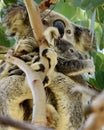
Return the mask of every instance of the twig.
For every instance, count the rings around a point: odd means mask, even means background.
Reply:
[[[40,62],[45,66],[46,70],[43,75],[43,73],[38,73],[37,75],[36,71],[34,75],[34,80],[30,83],[32,83],[31,85],[31,89],[33,96],[33,103],[37,105],[33,106],[33,117],[32,122],[37,123],[35,122],[40,122],[41,125],[41,122],[46,122],[46,98],[43,85],[42,82],[43,79],[41,78],[44,78],[49,67],[48,61],[47,59],[42,57],[41,54],[43,50],[43,49],[47,48],[47,43],[43,35],[44,29],[42,24],[40,15],[38,10],[34,5],[34,1],[32,0],[24,0],[28,13],[31,26],[32,26],[34,36],[36,40],[39,45],[40,53]],[[28,70],[29,74],[31,71],[29,72]]]
[[[35,39],[39,45],[43,42],[40,40],[43,40],[43,34],[44,30],[41,20],[40,14],[38,8],[37,9],[34,5],[34,1],[32,0],[24,0],[24,2],[26,6],[28,13],[31,26],[32,26],[33,32]]]
[[[6,54],[8,52],[0,52],[0,54]]]
[[[82,130],[99,130],[103,127],[104,123],[104,92],[102,92],[102,93],[98,95],[95,99],[95,100],[92,101],[91,108],[92,113],[89,117],[87,121],[86,121],[84,126]]]
[[[52,5],[53,5],[57,3],[57,0],[43,0],[38,6],[38,7],[40,11],[40,13],[41,13],[47,9]]]
[[[0,46],[0,49],[8,51],[9,48],[8,48],[4,46]]]
[[[45,127],[37,125],[34,125],[24,121],[19,121],[11,118],[7,116],[4,116],[0,115],[0,124],[2,125],[14,127],[22,130],[54,130],[51,128]]]
[[[20,69],[24,71],[26,75],[27,81],[32,92],[33,98],[33,113],[32,122],[38,123],[42,125],[46,125],[46,109],[45,105],[46,106],[45,102],[46,98],[45,100],[45,94],[44,89],[42,85],[41,72],[36,72],[31,69],[30,66],[29,66],[23,61],[18,58],[12,56],[8,54],[6,60],[11,63],[17,65]]]

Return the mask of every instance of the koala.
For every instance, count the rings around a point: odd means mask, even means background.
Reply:
[[[56,27],[58,30],[60,34],[61,38],[62,38],[68,41],[74,45],[77,50],[81,53],[86,56],[87,54],[88,56],[88,52],[94,49],[96,49],[96,43],[95,34],[93,40],[90,40],[93,38],[91,38],[92,36],[90,32],[90,30],[88,30],[88,29],[77,25],[73,23],[68,19],[64,16],[54,11],[47,10],[45,11],[41,14],[42,16],[42,20],[43,24],[46,28],[50,26]],[[47,14],[49,15],[46,15]]]
[[[45,29],[46,28],[52,26],[57,28],[60,34],[60,37],[68,41],[74,45],[79,51],[81,53],[86,57],[88,57],[88,51],[95,49],[95,44],[96,46],[95,40],[95,36],[93,42],[92,39],[91,41],[92,37],[89,30],[83,27],[79,27],[79,26],[74,24],[67,19],[67,18],[60,14],[53,11],[45,10],[41,15],[42,21]],[[37,48],[36,50],[38,50],[38,48],[36,42],[34,42],[34,40],[32,30],[29,21],[28,14],[24,5],[13,5],[8,9],[6,14],[4,17],[3,21],[3,25],[5,25],[6,29],[6,33],[8,36],[15,37],[16,41],[15,45],[14,45],[13,49],[16,51],[16,55],[18,51],[19,52],[18,55],[20,55],[20,50],[22,53],[27,52],[34,51],[34,47],[28,44],[29,41],[30,43],[30,44],[34,44],[35,48]],[[7,70],[9,70],[9,66],[7,64],[6,69],[4,72],[3,71],[1,78],[4,74],[4,76],[8,75],[8,74]],[[20,70],[17,70],[12,73],[19,73],[21,74]],[[29,56],[26,56],[26,60],[27,58],[31,59],[30,58]],[[18,42],[17,42],[20,38],[21,40]],[[30,41],[31,38],[31,42]],[[18,43],[18,46],[17,44]],[[24,57],[25,59],[25,56]],[[5,64],[4,65],[5,67]]]
[[[77,25],[74,24],[70,21],[64,16],[54,11],[46,10],[41,14],[41,16],[42,22],[44,26],[45,30],[48,27],[52,26],[57,28],[60,34],[60,37],[68,41],[74,45],[78,50],[80,53],[87,54],[88,52],[89,51],[96,48],[96,41],[95,36],[92,42],[92,36],[90,32],[87,28],[81,27]],[[33,35],[31,27],[29,21],[28,14],[24,5],[13,5],[7,12],[3,20],[3,23],[6,27],[6,34],[9,36],[16,36],[14,37],[18,39],[20,38],[33,37]]]
[[[71,129],[75,130],[79,128],[81,125],[84,119],[83,118],[83,112],[82,97],[82,93],[78,92],[74,92],[73,93],[72,88],[79,86],[83,87],[87,87],[87,83],[81,74],[85,72],[89,72],[93,73],[94,71],[94,67],[93,62],[90,58],[89,61],[87,58],[86,61],[70,42],[67,41],[60,38],[54,40],[54,44],[53,47],[56,52],[58,55],[58,62],[56,66],[55,70],[51,75],[52,80],[51,81],[49,85],[46,88],[47,93],[50,94],[50,93],[54,96],[51,96],[55,98],[51,100],[52,103],[59,115],[59,118],[56,126],[56,130],[67,130]],[[57,32],[55,28],[51,27],[46,30],[44,35],[49,38],[50,37],[57,35]],[[52,42],[52,38],[49,43],[51,44]],[[50,35],[48,37],[47,33],[48,34]]]
[[[71,88],[78,85],[84,85],[79,83],[79,84],[69,77],[59,72],[55,71],[50,75],[52,78],[51,83],[46,88],[47,93],[48,91],[48,95],[53,94],[55,98],[51,103],[55,108],[54,109],[54,113],[56,114],[57,112],[58,117],[55,116],[54,123],[54,124],[48,125],[54,127],[58,130],[60,129],[65,130],[70,129],[68,128],[75,129],[80,127],[83,116],[82,104],[81,99],[81,95],[83,94],[76,92],[77,93],[72,93]],[[31,101],[32,103],[32,96],[30,91],[28,87],[25,89],[25,85],[27,86],[27,82],[24,77],[25,76],[13,76],[15,75],[4,78],[2,81],[1,86],[3,85],[2,83],[6,81],[8,87],[6,88],[7,90],[4,95],[6,96],[9,95],[9,98],[6,100],[5,105],[5,106],[9,106],[4,109],[3,108],[4,114],[5,113],[12,116],[12,117],[16,117],[16,118],[21,120],[26,119],[24,120],[29,120],[31,114],[32,107],[30,104]],[[56,38],[55,42],[55,45],[52,45],[56,52],[56,53],[61,52],[62,52],[61,48],[62,48],[65,46],[67,46],[67,50],[68,54],[66,52],[66,58],[63,51],[62,57],[59,53],[60,58],[62,58],[67,61],[75,59],[78,60],[83,60],[81,56],[77,50],[76,50],[72,44],[62,39],[57,40]],[[16,100],[16,104],[14,103],[21,112],[19,118],[17,115],[16,110],[13,110],[12,108],[13,102],[15,102]],[[85,63],[87,63],[85,73],[87,70],[87,68],[90,68],[92,70],[91,62]],[[27,113],[27,115],[25,112],[25,106],[28,102],[28,108],[30,113]],[[13,87],[13,86],[15,82],[17,82],[17,86]],[[1,87],[1,91],[4,91],[5,87]],[[73,67],[73,68],[77,67],[75,63]],[[14,91],[17,93],[15,94],[14,92],[14,96],[12,93]],[[17,96],[19,92],[21,96]],[[67,57],[69,54],[69,59],[67,59]],[[1,97],[1,99],[1,104],[3,101]],[[21,81],[21,77],[23,77],[22,81]],[[29,92],[23,92],[24,90]],[[50,34],[53,36],[53,35],[51,32]],[[77,68],[77,72],[78,70],[80,68]],[[70,70],[68,70],[69,72],[67,73],[70,73]],[[11,99],[11,103],[8,102],[10,102],[10,98]],[[13,96],[15,97],[13,99],[12,95]],[[15,112],[13,114],[12,110],[13,111]],[[26,115],[27,116],[25,118],[25,113]],[[70,67],[71,65],[70,63],[70,65],[68,64]],[[52,111],[53,114],[53,110],[49,110]],[[66,118],[66,114],[67,112],[67,116]],[[58,62],[61,63],[61,62],[62,61]],[[23,89],[21,88],[22,86],[23,88]],[[1,107],[3,107],[2,104]],[[73,54],[72,52],[73,49]],[[21,103],[21,108],[20,106]],[[10,108],[9,110],[7,109]],[[79,116],[76,115],[78,114]],[[22,97],[23,95],[23,99]],[[54,104],[53,102],[54,100]],[[79,121],[79,125],[78,123]]]
[[[65,110],[61,109],[61,107],[58,108],[58,106],[60,106],[60,102],[62,101],[62,105],[61,103],[62,108],[65,106],[66,108],[67,103],[70,104],[72,104],[73,101],[73,106],[71,110],[72,110],[73,112],[71,113],[75,113],[72,109],[76,108],[75,103],[76,105],[77,104],[77,100],[75,100],[75,102],[74,104],[74,99],[70,102],[69,97],[71,97],[72,95],[73,99],[75,96],[73,93],[71,96],[71,89],[73,86],[81,85],[81,83],[78,84],[76,80],[77,78],[70,77],[64,74],[65,73],[63,70],[63,75],[60,68],[58,73],[57,70],[52,77],[51,85],[48,86],[50,87],[46,87],[46,91],[48,91],[48,93],[51,89],[51,93],[54,95],[55,99],[53,100],[57,100],[57,101],[54,103],[59,105],[55,105],[54,105],[56,110],[58,111],[58,115],[59,117],[63,116],[60,114],[63,113],[66,111],[66,113],[69,112],[69,109],[67,107]],[[27,98],[23,99],[20,99],[20,95],[19,97],[18,94],[19,90],[21,92],[22,86],[21,84],[21,88],[19,84],[20,82],[25,87],[26,82],[24,77],[23,80],[18,82],[18,80],[16,81],[16,78],[22,79],[20,78],[25,76],[15,75],[11,75],[13,76],[5,77],[3,78],[1,82],[0,80],[0,86],[4,86],[4,87],[1,87],[1,91],[3,90],[4,90],[5,87],[6,86],[2,84],[6,81],[8,81],[7,83],[9,87],[7,88],[6,88],[8,91],[7,90],[5,94],[7,97],[8,93],[9,92],[18,91],[16,96],[14,98],[10,98],[14,100],[11,101],[14,102],[16,101],[16,105],[18,105],[18,109],[21,110],[21,115],[19,118],[16,114],[16,110],[15,109],[13,114],[12,111],[12,109],[9,109],[9,114],[7,108],[7,107],[4,113],[5,113],[13,117],[15,117],[18,119],[25,120],[29,120],[30,117],[28,116],[27,115],[31,115],[30,114],[26,114],[26,105],[28,102],[28,106],[30,106],[30,110],[28,111],[32,110],[32,105],[31,107],[30,102],[32,102],[32,98],[31,94],[25,93],[27,95],[21,94],[21,97],[23,96],[25,97]],[[72,119],[72,121],[68,120],[64,122],[64,117],[63,120],[59,120],[56,126],[58,128],[56,129],[61,129],[61,123],[63,124],[62,130],[66,130],[70,128],[75,129],[79,127],[81,125],[79,124],[78,123],[76,127],[75,125],[77,122],[77,117],[75,122],[73,122],[74,118],[77,115],[71,117],[69,113],[67,120],[68,118]],[[65,42],[74,46],[70,46],[75,49],[75,42],[74,31],[73,32],[72,30],[73,34],[69,39],[66,39],[66,41],[63,41],[64,38],[65,40],[65,31],[65,27],[63,31],[64,31],[63,36],[59,30],[59,24],[58,20],[55,24],[54,25],[58,30],[60,35],[60,39],[56,40],[57,41],[55,44],[59,41],[63,42],[63,46]],[[63,100],[67,99],[66,102],[67,102],[66,105],[64,105],[64,104],[62,100],[58,100],[59,97],[59,95],[57,98],[57,94],[54,92],[56,91],[54,87],[51,86],[57,86],[57,83],[61,84],[61,80],[63,81],[62,86],[60,85],[61,86],[57,88],[57,92],[59,90],[60,94],[64,88],[60,89],[60,87],[64,86],[66,88],[65,91],[66,93],[66,91],[68,92],[70,96],[68,96],[68,94],[67,93],[65,98],[63,97]],[[71,56],[74,57],[71,55],[69,56],[69,60],[67,56],[65,59],[64,55],[64,54],[60,56],[61,53],[58,51],[62,52],[61,49],[64,47],[58,48],[57,46],[56,50],[57,49],[58,52],[60,57],[58,59],[58,63],[59,61],[61,65],[62,63],[61,61],[67,59],[64,63],[68,60],[68,63],[69,61]],[[74,30],[73,25],[71,22],[68,21],[64,23],[66,24],[64,25],[68,24],[68,27],[72,27],[71,29]],[[14,47],[14,49],[16,48],[16,52],[22,52],[17,48],[21,48],[21,44],[18,45],[20,46],[16,45],[17,47]],[[80,54],[74,53],[76,55],[75,58],[76,59],[80,57],[82,58],[82,56]],[[89,61],[88,63],[88,67],[87,65],[83,68],[81,69],[87,68],[91,68],[91,65]],[[8,108],[12,108],[12,103],[11,104],[7,103],[5,103],[5,106],[9,106],[8,107]],[[16,82],[18,83],[16,90],[14,90],[13,85]],[[79,99],[81,99],[81,93],[78,93],[79,96],[75,99]],[[28,45],[28,43],[26,44],[22,44],[27,46],[22,46],[28,50],[27,44]],[[55,83],[58,75],[59,78],[60,77],[62,78],[58,80],[57,81],[59,82]],[[16,35],[18,34],[17,31],[16,31],[14,36],[18,37],[20,35]],[[54,24],[50,22],[50,24],[46,27],[53,26],[53,25]],[[82,107],[81,109],[77,111],[81,114],[82,112]],[[27,37],[22,39],[23,41],[27,39],[26,38],[28,39],[28,35]],[[79,106],[81,106],[81,100],[79,100]],[[68,82],[72,83],[66,86],[67,82]],[[56,19],[58,14],[55,16],[54,11],[53,16],[56,17]],[[80,118],[78,118],[82,121],[82,114]],[[62,20],[64,19],[64,18],[59,15]],[[10,86],[13,90],[13,91],[10,91]],[[82,78],[79,79],[83,79],[82,76],[77,76]],[[70,73],[70,69],[69,68],[68,73]],[[66,126],[67,123],[71,125]],[[89,34],[89,40],[91,36]],[[63,57],[64,57],[62,60],[59,60]],[[70,66],[69,62],[68,64],[66,64]],[[57,69],[59,67],[56,67],[56,71]],[[28,94],[29,96],[30,97],[26,97],[27,96]],[[72,86],[70,87],[69,88],[68,88],[68,86]],[[7,102],[10,102],[8,99]],[[68,56],[68,52],[66,55]],[[13,83],[12,85],[9,83]],[[26,90],[27,92],[29,88]],[[1,97],[2,95],[2,91],[1,93]],[[3,102],[3,100],[1,99],[2,101],[0,102]],[[76,109],[75,111],[76,113],[77,113]],[[17,20],[15,19],[17,21],[18,21],[18,17]],[[76,73],[78,70],[77,68]],[[9,94],[10,95],[12,96],[12,94]],[[87,30],[86,33],[88,33]],[[26,33],[25,31],[24,35]],[[69,49],[70,51],[72,50],[70,49]],[[67,68],[69,66],[65,67]],[[83,81],[86,84],[84,80]],[[68,89],[70,91],[67,91]],[[18,10],[17,13],[18,15]],[[44,20],[43,23],[44,25]],[[57,22],[58,22],[58,26],[57,23]],[[18,25],[17,28],[18,30]],[[69,41],[71,42],[66,42]],[[74,73],[75,69],[73,72]],[[20,106],[21,103],[21,108]],[[44,26],[46,26],[45,24]],[[58,44],[56,45],[58,46]],[[60,49],[59,51],[58,50],[59,49]],[[64,51],[63,53],[65,53]],[[71,54],[70,52],[69,54]],[[65,79],[65,83],[64,81]],[[82,80],[80,81],[82,82]],[[30,93],[30,89],[29,91]],[[61,94],[63,95],[63,93]],[[2,107],[1,109],[3,109]],[[26,115],[26,117],[24,116]],[[58,125],[59,123],[60,125]],[[54,23],[54,20],[53,21]],[[84,40],[84,37],[83,38]],[[74,40],[71,40],[72,39]],[[89,66],[90,64],[90,67]],[[55,82],[54,81],[55,79]],[[65,93],[64,94],[65,96]],[[70,122],[72,123],[69,123]]]
[[[34,40],[33,34],[30,24],[28,16],[26,9],[24,5],[18,5],[20,6],[14,5],[12,6],[8,9],[6,14],[4,18],[2,20],[3,25],[6,27],[6,34],[8,37],[12,37],[15,38],[16,41],[13,47],[12,47],[17,56],[21,57],[21,55],[23,55],[22,58],[28,61],[32,60],[31,59],[31,56],[29,56],[25,55],[29,52],[34,52],[34,50],[37,54],[37,49],[39,52],[36,42]],[[0,78],[1,80],[1,78],[9,75],[8,71],[12,68],[13,71],[13,68],[11,64],[6,62],[7,63],[2,64],[3,69],[1,73]],[[17,69],[14,73],[18,73],[20,74],[24,72],[21,72],[21,71]]]
[[[16,41],[17,40],[21,38],[23,38],[21,39],[31,36],[29,37],[33,36],[32,30],[31,29],[28,15],[26,9],[24,5],[13,5],[8,8],[10,9],[7,9],[7,11],[3,19],[2,20],[3,23],[6,28],[6,32],[7,36],[12,37],[16,36],[15,37]]]

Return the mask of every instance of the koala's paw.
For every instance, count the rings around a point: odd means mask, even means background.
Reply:
[[[93,75],[95,71],[95,66],[93,60],[94,59],[88,59],[87,62],[88,62],[89,74]]]
[[[49,48],[50,49],[46,49],[42,52],[42,56],[45,56],[49,61],[49,69],[47,73],[47,75],[43,83],[44,83],[45,87],[49,85],[51,81],[51,78],[53,74],[55,67],[57,63],[57,54],[53,49]],[[46,80],[47,79],[49,80]]]
[[[20,39],[15,48],[15,53],[29,52],[32,52],[36,47],[36,46],[33,40],[31,39],[22,39],[21,41]]]
[[[45,70],[45,68],[43,64],[39,62],[35,62],[37,63],[33,63],[31,66],[31,68],[35,71],[39,71],[44,72]]]
[[[54,46],[54,40],[57,39],[58,39],[59,35],[58,29],[54,27],[48,27],[44,32],[44,34],[45,38],[50,46]]]
[[[20,57],[23,61],[28,62],[32,61],[32,57],[28,55],[23,55]]]
[[[44,81],[43,79],[43,84],[45,87],[49,85],[51,81],[48,76],[45,76]]]
[[[52,70],[53,67],[54,69],[57,63],[57,53],[52,49],[50,48],[48,49],[43,50],[42,55],[43,56],[45,56],[49,61],[49,65]]]
[[[17,69],[10,71],[9,72],[9,76],[14,75],[23,75],[24,72],[18,68],[19,69]]]

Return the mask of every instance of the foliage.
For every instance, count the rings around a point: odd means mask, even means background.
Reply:
[[[95,29],[95,31],[97,39],[97,43],[98,51],[93,54],[95,65],[96,72],[95,73],[94,77],[90,78],[89,81],[91,84],[100,89],[103,89],[104,87],[104,56],[102,52],[103,52],[104,44],[104,0],[58,0],[57,4],[56,5],[51,7],[52,9],[54,6],[54,10],[61,13],[67,17],[73,22],[76,24],[86,27],[90,29],[92,33],[93,33]],[[3,27],[0,26],[0,45],[4,45],[9,46],[11,45],[11,40],[9,41],[5,35],[3,31],[4,30]],[[9,6],[12,3],[17,3],[19,1],[24,1],[22,0],[4,0],[5,5],[6,5],[5,7]],[[34,0],[38,3],[42,1],[43,0]],[[100,53],[99,51],[100,49]]]
[[[100,89],[101,91],[104,87],[104,54],[101,53],[101,52],[97,52],[92,55],[94,55],[93,58],[94,56],[95,66],[95,71],[96,69],[94,77],[89,79],[89,82],[94,86]]]

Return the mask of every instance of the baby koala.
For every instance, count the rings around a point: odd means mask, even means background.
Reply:
[[[55,50],[58,56],[57,61],[58,59],[58,62],[56,66],[54,73],[53,71],[47,78],[52,82],[49,82],[47,86],[47,84],[45,84],[48,97],[50,97],[50,102],[54,107],[57,112],[59,117],[55,126],[56,130],[67,130],[71,129],[74,130],[78,129],[81,125],[84,119],[82,96],[82,93],[74,91],[72,91],[73,88],[78,86],[85,87],[88,85],[86,81],[83,77],[82,75],[84,72],[88,72],[93,73],[95,68],[93,63],[92,59],[84,59],[82,55],[77,51],[73,45],[69,42],[60,38],[59,34],[57,29],[53,27],[49,27],[44,33],[44,35],[46,38],[51,47]]]

